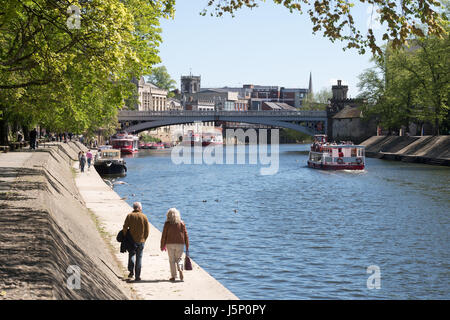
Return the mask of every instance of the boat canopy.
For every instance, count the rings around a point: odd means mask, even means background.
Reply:
[[[107,150],[102,150],[100,153],[100,158],[116,159],[120,159],[120,153],[121,151],[117,149],[105,149]]]

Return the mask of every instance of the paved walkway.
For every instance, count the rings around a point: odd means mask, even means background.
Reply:
[[[18,171],[22,168],[25,162],[31,157],[33,153],[29,152],[11,152],[7,153],[0,153],[0,168],[2,168],[2,182],[5,182],[5,185],[10,184],[15,181],[18,175]],[[8,174],[4,174],[8,171]]]
[[[160,246],[161,232],[150,224],[150,234],[144,249],[142,274],[142,282],[129,282],[140,298],[148,300],[173,300],[177,299],[190,300],[232,300],[238,298],[193,261],[193,271],[184,271],[184,281],[169,282],[170,274],[167,252],[160,252]],[[113,191],[102,179],[93,168],[80,174],[77,161],[74,165],[77,171],[76,184],[87,206],[97,217],[104,232],[106,232],[116,252],[116,256],[121,263],[124,271],[124,277],[129,273],[126,269],[128,257],[128,253],[120,253],[120,245],[115,239],[118,231],[122,229],[125,217],[133,209]]]

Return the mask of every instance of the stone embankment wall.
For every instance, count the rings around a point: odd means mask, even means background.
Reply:
[[[77,159],[78,151],[85,148],[80,143],[55,144],[32,152],[12,152],[0,155],[0,224],[2,228],[0,235],[0,289],[3,299],[126,299],[132,297],[129,289],[120,279],[122,275],[114,256],[99,232],[93,217],[86,208],[75,184],[71,162]],[[70,287],[67,283],[77,284],[70,281],[73,273],[68,271],[69,266],[77,266],[80,271],[81,289]],[[18,165],[15,159],[23,162]]]
[[[429,164],[450,166],[450,136],[374,136],[362,142],[361,145],[366,145],[366,156],[392,160],[397,160],[407,162],[422,163]]]

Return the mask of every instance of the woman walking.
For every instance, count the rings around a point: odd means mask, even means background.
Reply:
[[[170,208],[166,215],[167,218],[163,230],[161,240],[161,250],[163,251],[167,248],[169,260],[171,275],[170,281],[175,281],[177,274],[177,269],[178,269],[181,282],[183,280],[182,265],[182,257],[184,246],[186,246],[186,251],[189,251],[189,240],[187,231],[184,222],[181,220],[180,213],[176,208]]]
[[[90,149],[89,149],[87,153],[86,154],[87,162],[88,166],[88,170],[90,170],[92,160],[93,156]]]

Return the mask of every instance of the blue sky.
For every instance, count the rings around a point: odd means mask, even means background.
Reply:
[[[252,10],[246,8],[237,12],[235,17],[226,16],[221,18],[199,15],[206,5],[207,0],[177,0],[175,18],[161,21],[163,43],[160,46],[161,65],[165,65],[179,88],[180,76],[190,74],[201,75],[202,87],[241,86],[245,84],[272,85],[307,88],[310,72],[312,72],[313,88],[315,92],[323,88],[328,88],[339,79],[349,86],[349,95],[354,98],[358,92],[357,85],[359,73],[372,66],[369,53],[360,56],[355,49],[343,51],[344,44],[340,42],[333,43],[320,34],[312,35],[312,25],[307,14],[292,14],[282,6],[274,4],[269,0]],[[361,5],[355,9],[354,18],[365,28],[370,15],[367,7]]]

